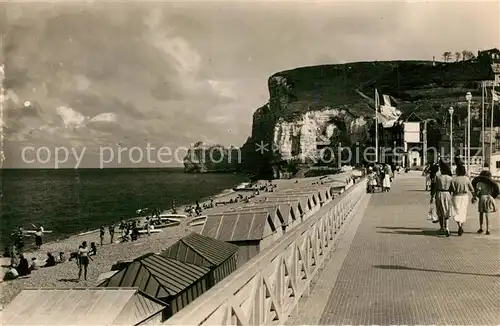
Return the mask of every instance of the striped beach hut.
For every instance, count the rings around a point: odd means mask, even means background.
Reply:
[[[164,257],[157,254],[151,254],[135,260],[125,268],[121,270],[99,285],[99,287],[136,287],[147,294],[168,304],[165,314],[165,319],[176,313],[203,293],[208,290],[210,284],[209,279],[210,268],[196,265],[179,261],[175,259]]]
[[[161,256],[178,260],[183,262],[206,267],[210,269],[209,280],[209,288],[219,282],[234,271],[237,267],[237,258],[238,246],[227,242],[217,240],[213,238],[201,235],[197,233],[191,233],[169,247],[159,254]]]
[[[248,212],[230,212],[208,215],[202,230],[201,231],[202,235],[237,245],[239,247],[238,254],[238,267],[240,266],[279,239],[283,234],[279,219],[268,212],[264,211],[255,212],[250,211]]]
[[[9,325],[131,325],[151,325],[160,324],[165,321],[164,312],[167,307],[165,303],[135,288],[28,288],[19,293],[10,304],[6,306],[2,312],[2,325]]]

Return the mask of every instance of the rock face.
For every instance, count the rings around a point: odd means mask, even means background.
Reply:
[[[344,121],[348,129],[348,132],[352,141],[359,141],[365,138],[367,122],[363,116],[359,117],[354,117],[345,110],[332,109],[327,107],[323,110],[306,112],[296,121],[286,121],[281,117],[275,125],[273,135],[273,142],[275,150],[281,154],[281,159],[289,161],[296,159],[303,162],[311,159],[315,160],[321,156],[321,149],[330,146],[338,128],[334,123],[334,118],[338,118]]]
[[[452,63],[436,63],[425,61],[392,61],[390,62],[365,62],[336,65],[328,65],[299,68],[277,73],[269,78],[268,83],[270,97],[268,103],[257,109],[253,116],[252,135],[242,147],[243,163],[242,168],[263,175],[276,176],[278,170],[286,170],[289,162],[312,165],[325,149],[339,146],[353,146],[357,143],[362,146],[374,146],[374,96],[375,88],[381,94],[389,95],[393,104],[406,116],[418,109],[420,119],[435,119],[436,125],[429,124],[429,129],[444,130],[446,126],[447,110],[450,105],[455,107],[457,124],[466,114],[466,104],[463,99],[465,93],[470,90],[475,98],[480,98],[481,90],[476,81],[492,79],[491,62],[471,61]],[[472,104],[480,105],[480,99]]]
[[[222,172],[233,172],[238,171],[241,163],[241,152],[239,148],[233,147],[226,148],[220,145],[208,145],[200,141],[196,143],[189,149],[184,161],[184,171],[190,173]]]

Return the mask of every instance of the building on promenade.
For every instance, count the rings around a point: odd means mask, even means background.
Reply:
[[[209,289],[210,282],[209,280],[210,268],[187,263],[155,254],[151,254],[140,257],[99,285],[99,287],[107,287],[111,288],[122,287],[135,287],[149,295],[167,304],[168,306],[164,313],[163,319],[167,319],[187,305]]]
[[[23,290],[2,312],[2,325],[119,325],[123,326],[150,325],[157,325],[165,321],[164,312],[167,307],[165,303],[139,290],[132,288],[37,288]]]
[[[500,150],[497,151],[492,153],[491,162],[487,162],[491,164],[490,167],[490,172],[494,175],[492,176],[500,177]]]
[[[160,256],[178,260],[179,261],[209,268],[210,272],[207,286],[211,287],[219,282],[237,269],[237,258],[238,246],[201,235],[197,233],[191,233],[178,241],[160,253]]]
[[[208,215],[201,231],[202,235],[237,245],[239,247],[238,254],[238,267],[242,265],[255,256],[262,250],[268,247],[281,237],[283,234],[279,219],[265,211],[255,212],[228,212],[217,214]]]

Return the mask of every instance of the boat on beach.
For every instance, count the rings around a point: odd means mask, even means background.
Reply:
[[[188,224],[189,227],[192,227],[202,225],[204,224],[208,216],[206,215],[201,215],[203,216],[198,216],[192,219]]]
[[[188,216],[184,214],[172,214],[166,213],[164,214],[160,214],[160,216],[159,216],[161,221],[180,221],[185,219],[189,217]]]
[[[233,188],[232,187],[233,191],[254,191],[257,189],[255,188],[254,188],[250,182],[245,182]]]

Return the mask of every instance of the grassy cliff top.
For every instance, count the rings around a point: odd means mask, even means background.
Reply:
[[[375,88],[382,94],[390,95],[396,104],[403,112],[414,109],[418,105],[425,105],[434,110],[438,107],[447,105],[462,101],[465,93],[470,90],[476,98],[481,95],[476,82],[482,80],[493,79],[493,74],[490,67],[491,62],[485,60],[446,63],[427,61],[388,61],[360,62],[341,64],[303,67],[276,73],[268,80],[271,88],[274,77],[281,77],[285,79],[289,89],[288,93],[290,100],[286,112],[281,113],[285,119],[291,119],[307,111],[321,109],[326,107],[345,108],[352,114],[356,116],[373,113],[374,104],[373,100]],[[369,98],[364,98],[361,94],[365,95]]]

